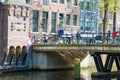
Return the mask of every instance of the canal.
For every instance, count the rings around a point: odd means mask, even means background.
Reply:
[[[74,77],[74,71],[72,70],[57,70],[53,71],[28,71],[16,72],[2,73],[0,75],[0,80],[75,80]],[[96,71],[95,68],[89,68],[87,69],[82,69],[81,72],[81,79],[79,80],[120,80],[120,77],[113,77],[113,78],[109,76],[110,77],[106,77],[102,78],[103,77],[99,78],[91,78],[91,73]]]

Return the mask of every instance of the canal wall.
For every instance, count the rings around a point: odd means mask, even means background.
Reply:
[[[54,52],[35,52],[34,50],[30,50],[31,54],[30,52],[29,61],[29,68],[35,69],[39,69],[43,70],[46,69],[44,70],[51,69],[59,69],[70,68],[74,67],[74,65],[71,61],[71,63],[66,61],[61,55],[53,51]],[[95,67],[95,66],[94,62],[93,57],[90,56],[89,52],[87,52],[87,56],[82,60],[80,66],[83,68],[91,67]]]
[[[44,70],[49,69],[59,69],[70,68],[74,67],[74,66],[73,62],[69,62],[64,59],[61,55],[53,51],[51,52],[35,52],[33,49],[31,52],[31,56],[29,57],[30,59],[29,67],[33,69],[42,69],[40,70],[46,69]],[[87,52],[87,57],[84,58],[81,62],[81,67],[84,68],[92,66],[94,66],[94,62],[93,59],[89,54],[89,52]]]
[[[36,52],[32,52],[32,56],[31,54],[32,58],[29,60],[31,60],[31,64],[30,62],[31,66],[30,67],[34,69],[43,69],[41,70],[46,69],[59,69],[70,68],[74,67],[74,66],[72,62],[71,63],[66,61],[64,58],[57,53],[53,52],[39,52],[41,53]],[[93,66],[94,62],[92,57],[88,54],[86,58],[81,61],[81,67],[84,67],[82,68]]]
[[[67,62],[65,62],[67,61],[62,58],[64,57],[62,57],[58,54],[54,52],[33,52],[32,55],[32,62],[31,60],[32,64],[31,67],[34,69],[43,69],[41,70],[46,69],[56,69],[69,68],[73,67],[73,64],[71,64]]]

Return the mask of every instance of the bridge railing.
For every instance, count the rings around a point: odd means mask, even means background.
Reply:
[[[85,34],[81,33],[80,36],[76,36],[76,34],[71,34],[69,35],[67,34],[64,36],[55,35],[51,37],[48,37],[48,38],[44,40],[45,39],[39,40],[39,43],[37,41],[37,44],[103,44],[103,43],[106,44],[119,44],[120,42],[120,35],[113,36],[113,33],[105,33],[105,37],[103,39],[102,35],[103,37],[103,33],[83,33]]]

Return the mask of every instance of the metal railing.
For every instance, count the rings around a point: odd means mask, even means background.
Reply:
[[[105,33],[105,37],[101,37],[103,36],[103,33],[98,33],[100,34],[96,33],[87,33],[83,34],[79,34],[81,35],[78,37],[76,37],[76,34],[67,35],[62,37],[63,36],[56,35],[51,37],[47,37],[49,38],[44,40],[44,38],[41,39],[43,40],[38,40],[41,42],[38,44],[104,44],[102,43],[107,44],[120,44],[120,35],[114,36],[112,36],[112,33],[107,34],[109,33]]]

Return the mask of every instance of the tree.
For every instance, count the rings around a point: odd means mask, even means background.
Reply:
[[[118,8],[120,8],[120,0],[99,0],[99,7],[102,11],[103,9],[104,14],[103,12],[104,17],[103,18],[103,42],[104,44],[105,35],[107,23],[108,22],[107,19],[108,15],[108,11],[110,11],[114,12],[114,18],[113,19],[115,20],[116,14],[117,13],[115,13]],[[115,27],[115,21],[112,22],[114,22],[114,27]],[[114,28],[114,29],[115,29],[115,28]]]

